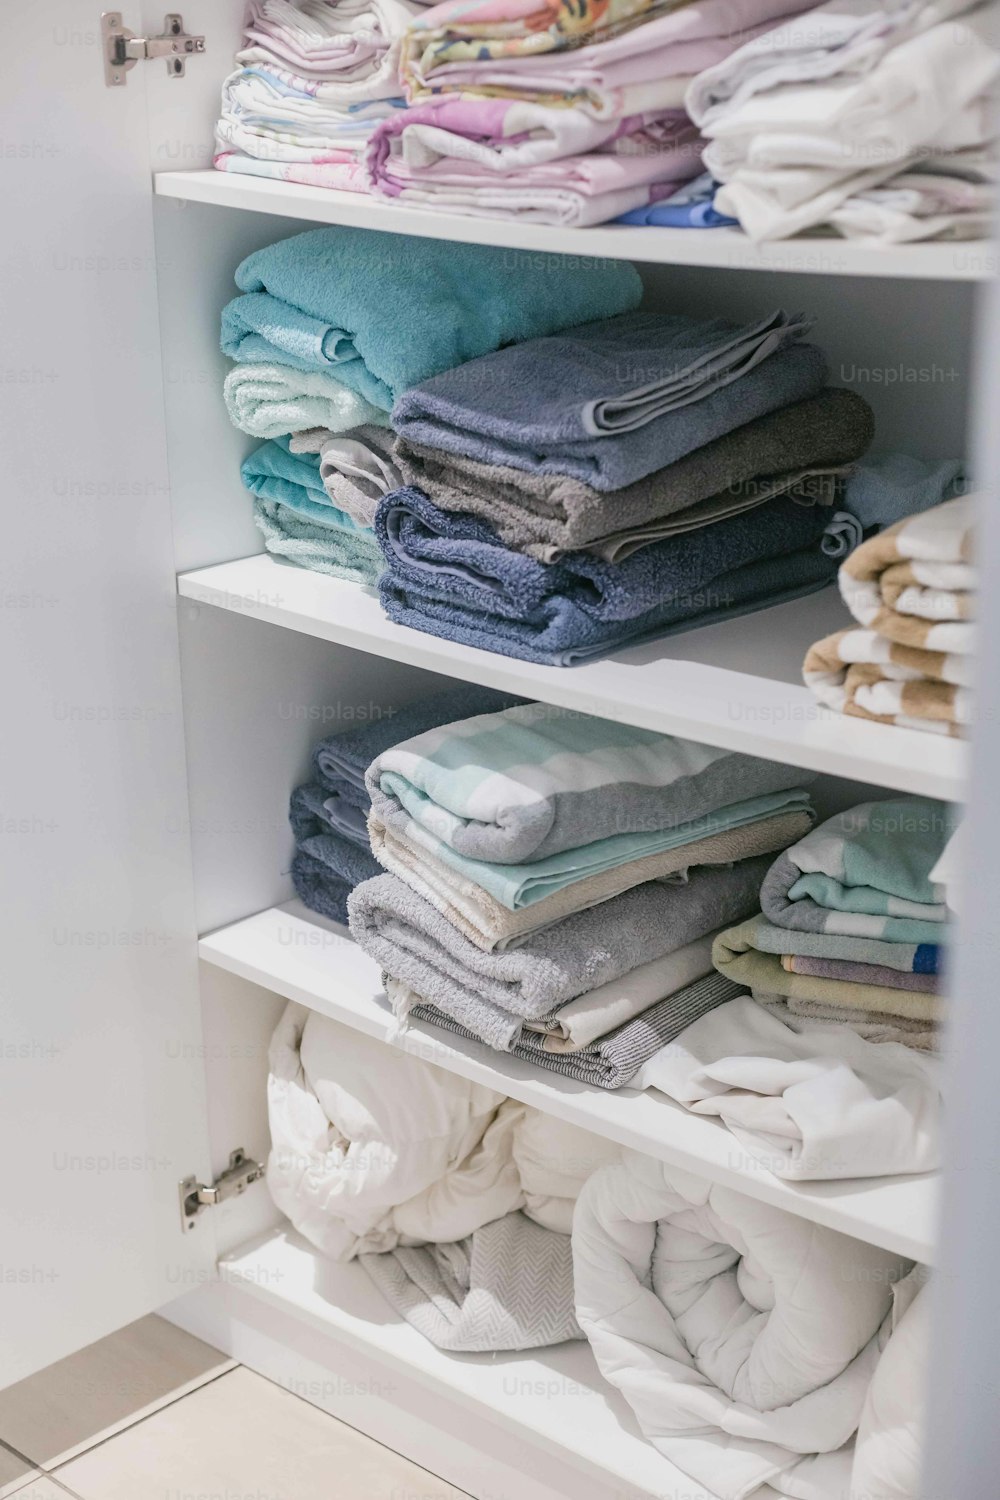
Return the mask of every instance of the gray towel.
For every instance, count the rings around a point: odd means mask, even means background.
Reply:
[[[538,1225],[518,1211],[477,1229],[472,1236],[452,1244],[397,1249],[381,1254],[364,1254],[358,1259],[391,1306],[437,1347],[455,1352],[518,1351],[583,1338],[574,1314],[574,1288],[570,1237]]]
[[[557,1053],[545,1051],[540,1035],[525,1030],[510,1051],[514,1056],[565,1075],[579,1082],[611,1090],[627,1086],[651,1057],[678,1037],[685,1028],[710,1011],[745,992],[745,988],[718,974],[711,974],[662,1001],[590,1045],[575,1052]],[[434,1007],[416,1003],[408,996],[412,1018],[426,1021],[469,1039],[477,1039],[474,1034]],[[391,980],[386,988],[395,1005],[398,995],[398,988]]]
[[[488,464],[397,438],[395,456],[405,483],[420,488],[443,510],[469,513],[488,519],[504,544],[549,562],[569,550],[587,549],[611,561],[620,560],[636,547],[763,503],[775,495],[805,486],[808,499],[833,502],[835,485],[829,481],[821,489],[806,482],[817,473],[851,463],[867,449],[875,430],[870,406],[852,392],[831,389],[749,422],[619,491],[604,493],[573,477]]]
[[[497,1050],[509,1050],[520,1038],[523,1020],[540,1020],[566,1002],[755,911],[761,880],[771,861],[765,856],[728,867],[696,869],[684,885],[645,884],[531,935],[516,949],[486,953],[460,934],[442,915],[395,876],[383,875],[358,885],[349,899],[350,928],[357,942],[391,977],[404,981],[420,999],[439,1008]]]
[[[392,412],[392,425],[407,440],[492,463],[539,473],[567,473],[600,490],[619,490],[768,412],[817,394],[824,385],[827,365],[819,349],[799,342],[809,327],[804,319],[779,312],[747,328],[721,320],[703,321],[675,315],[636,313],[579,326],[551,337],[513,345],[440,374],[401,395]]]

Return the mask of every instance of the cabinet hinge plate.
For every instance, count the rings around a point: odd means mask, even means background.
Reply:
[[[179,1183],[179,1194],[182,1225],[185,1232],[194,1228],[198,1216],[206,1207],[213,1206],[243,1193],[248,1186],[264,1176],[264,1167],[248,1157],[240,1147],[231,1153],[228,1167],[215,1181],[208,1185],[199,1183],[196,1176],[189,1176]]]
[[[113,87],[125,85],[127,73],[137,61],[160,58],[165,60],[169,77],[184,76],[187,56],[205,52],[205,36],[189,36],[184,32],[183,17],[178,13],[166,14],[163,34],[147,37],[138,37],[124,26],[120,12],[103,12],[101,18],[101,32],[106,86]]]

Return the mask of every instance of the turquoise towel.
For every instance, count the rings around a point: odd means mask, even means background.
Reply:
[[[223,309],[221,342],[224,353],[244,363],[281,363],[298,369],[327,371],[380,409],[389,409],[397,397],[420,381],[498,348],[635,309],[643,296],[639,275],[631,263],[561,255],[461,244],[338,226],[310,230],[250,254],[237,269],[236,283],[243,293]]]
[[[332,504],[320,477],[320,455],[315,453],[294,454],[290,451],[288,434],[267,441],[248,456],[241,466],[241,478],[246,488],[259,497],[278,502],[299,512],[307,519],[352,533],[362,532],[375,543],[371,528],[363,528],[349,515]]]
[[[288,435],[268,441],[253,451],[241,465],[242,482],[255,497],[254,518],[268,551],[300,566],[370,586],[376,582],[382,567],[381,554],[371,529],[360,527],[354,519],[332,504],[319,476],[319,454],[291,454]]]

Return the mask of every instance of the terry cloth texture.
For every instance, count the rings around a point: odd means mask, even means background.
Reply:
[[[762,946],[768,939],[767,922],[759,915],[723,933],[716,939],[713,949],[713,961],[717,969],[733,981],[759,995],[775,996],[888,1016],[901,1016],[926,1024],[941,1020],[947,1001],[941,996],[923,991],[904,990],[897,987],[843,981],[786,971],[779,955]]]
[[[810,780],[799,771],[766,760],[539,703],[527,703],[445,724],[388,747],[369,764],[366,780],[375,816],[397,832],[407,832],[412,821],[457,855],[504,864],[536,861],[612,837],[678,829],[714,812],[725,827],[722,810],[746,799],[784,791]]]
[[[470,514],[490,523],[502,544],[551,563],[568,551],[589,550],[610,562],[620,561],[636,548],[754,507],[787,490],[804,487],[808,498],[816,494],[808,479],[851,463],[865,452],[875,432],[870,406],[851,392],[831,389],[746,423],[623,489],[604,493],[573,477],[488,464],[398,438],[395,455],[405,484],[423,490],[440,510]],[[832,482],[816,498],[833,501]]]
[[[803,931],[773,925],[761,915],[755,930],[755,945],[760,951],[780,955],[790,954],[889,967],[903,974],[936,975],[941,973],[944,966],[944,949],[938,944],[921,944]]]
[[[540,253],[521,260],[512,275],[508,251],[498,247],[460,244],[410,236],[387,238],[382,232],[341,226],[311,230],[252,253],[238,267],[235,280],[243,295],[230,302],[222,313],[222,351],[242,363],[278,363],[332,374],[376,407],[388,410],[396,398],[419,381],[513,341],[537,338],[580,322],[622,314],[637,306],[643,293],[637,271],[627,262],[585,260],[574,275],[567,278],[562,256]]]
[[[361,1255],[360,1263],[391,1306],[435,1346],[454,1352],[514,1351],[551,1345],[583,1337],[574,1315],[572,1256],[569,1236],[541,1227],[518,1211],[481,1227],[457,1243],[410,1248],[399,1246],[387,1253]]]
[[[937,943],[943,940],[948,913],[941,890],[929,876],[961,816],[947,804],[923,798],[907,797],[862,804],[835,815],[781,854],[768,873],[761,890],[761,908],[768,922],[795,930],[912,943]]]
[[[384,495],[403,484],[403,479],[392,452],[393,436],[390,431],[368,423],[336,435],[321,427],[293,435],[290,441],[291,453],[318,453],[320,478],[332,504],[345,512],[360,526],[371,527],[378,504]]]
[[[696,1114],[719,1117],[752,1159],[778,1176],[792,1180],[836,1180],[928,1172],[940,1165],[942,1101],[938,1061],[907,1047],[870,1043],[847,1027],[785,1013],[783,1019],[745,995],[696,1022],[645,1066],[636,1086],[658,1089]]]
[[[285,365],[260,363],[251,365],[236,365],[225,378],[223,392],[228,412],[235,426],[254,437],[269,439],[311,428],[322,428],[331,433],[343,432],[365,423],[388,425],[387,413],[372,405],[331,375],[323,372],[294,370]]]
[[[793,1026],[800,1020],[808,1020],[814,1024],[835,1027],[847,1026],[860,1037],[873,1044],[895,1043],[926,1052],[936,1052],[940,1033],[935,1023],[861,1009],[854,1006],[842,1006],[754,992],[752,998],[785,1025]]]
[[[857,1427],[880,1353],[879,1332],[892,1306],[892,1285],[912,1268],[912,1262],[695,1176],[651,1157],[627,1151],[621,1165],[595,1173],[580,1195],[572,1231],[577,1314],[603,1375],[627,1399],[645,1436],[663,1456],[720,1500],[745,1500],[765,1484],[793,1496],[845,1495],[850,1479],[850,1441]]]
[[[509,1050],[517,1057],[584,1084],[612,1090],[628,1086],[653,1056],[674,1041],[689,1025],[741,992],[739,986],[714,973],[655,1003],[630,1020],[587,1045],[573,1051],[554,1052],[545,1047],[543,1037],[525,1028]],[[404,983],[389,978],[385,987],[397,1013],[434,1024],[466,1039],[480,1040],[473,1032],[436,1007],[424,1004]]]
[[[942,989],[940,976],[936,974],[905,973],[887,966],[863,964],[844,959],[819,958],[800,954],[783,954],[782,967],[788,972],[836,980],[883,986],[904,990],[935,994]]]
[[[403,980],[423,1001],[443,1010],[494,1048],[507,1051],[520,1036],[523,1021],[547,1017],[562,1004],[680,948],[753,910],[767,859],[755,859],[730,868],[702,868],[692,872],[686,884],[679,886],[650,882],[529,936],[517,948],[487,954],[467,940],[436,910],[394,876],[383,875],[356,888],[349,902],[350,926],[356,941],[393,977]]]
[[[348,530],[335,522],[333,509],[303,501],[292,507],[271,499],[256,497],[253,504],[253,518],[268,552],[298,566],[367,586],[374,585],[381,571],[381,553],[370,532],[356,529]]]
[[[819,393],[827,370],[820,350],[801,342],[811,326],[804,317],[777,312],[753,325],[640,312],[588,323],[551,337],[510,346],[428,380],[405,393],[392,410],[393,427],[409,441],[477,460],[538,473],[567,474],[599,490],[617,490],[669,465],[754,418]]]
[[[291,874],[296,893],[307,907],[346,926],[348,918],[347,898],[355,887],[380,871],[369,851],[349,840],[332,833],[313,836],[303,841],[296,849],[291,866]]]
[[[390,618],[412,628],[520,659],[567,666],[631,643],[754,611],[815,591],[833,581],[837,563],[822,550],[827,521],[821,507],[800,505],[786,496],[768,501],[761,508],[642,549],[619,564],[610,564],[581,551],[549,566],[502,546],[487,522],[438,511],[419,490],[405,489],[385,498],[376,514],[375,533],[388,566],[379,583],[381,604]]]
[[[963,735],[974,718],[975,657],[968,654],[949,654],[898,644],[873,631],[857,627],[834,633],[810,647],[803,666],[803,679],[822,704],[837,711],[879,722],[955,736]]]
[[[668,850],[615,865],[601,873],[580,879],[529,905],[512,912],[471,877],[453,869],[408,838],[388,831],[374,816],[369,819],[368,830],[372,852],[383,868],[399,877],[447,918],[468,940],[485,951],[499,950],[518,944],[525,936],[579,911],[586,910],[649,880],[685,880],[688,871],[701,865],[719,865],[771,853],[799,839],[813,823],[812,809],[806,808],[765,817],[740,827],[721,831]]]

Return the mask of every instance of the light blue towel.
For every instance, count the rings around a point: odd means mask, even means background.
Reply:
[[[300,512],[306,519],[351,533],[365,532],[370,538],[370,528],[361,528],[352,517],[332,504],[320,477],[320,456],[316,453],[293,454],[290,450],[290,437],[285,435],[267,441],[248,455],[241,466],[241,478],[246,488],[253,494]]]
[[[222,310],[222,352],[244,363],[279,362],[304,370],[326,370],[378,407],[388,409],[401,393],[428,377],[500,347],[636,308],[643,294],[639,274],[630,263],[577,257],[571,267],[563,256],[397,235],[343,226],[314,229],[250,254],[237,269],[236,283],[243,293]]]
[[[614,222],[631,225],[682,228],[712,228],[734,226],[739,221],[720,212],[713,206],[718,185],[709,173],[704,173],[666,198],[637,208],[618,217]]]
[[[855,517],[865,532],[885,528],[909,516],[934,507],[960,493],[963,470],[962,460],[945,460],[933,465],[911,456],[899,453],[865,461],[857,466],[846,480],[841,505]]]

